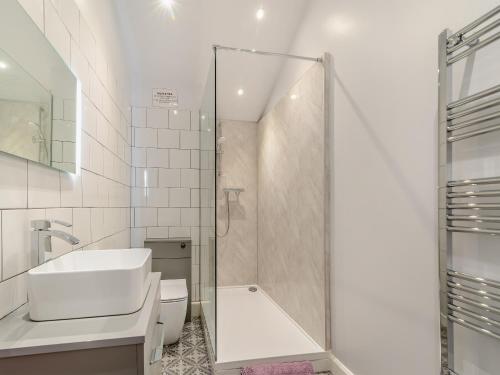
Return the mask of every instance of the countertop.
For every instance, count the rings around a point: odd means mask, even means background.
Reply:
[[[144,343],[151,312],[154,306],[160,282],[161,273],[151,273],[151,284],[146,298],[142,308],[135,313],[124,315],[77,319],[38,322],[30,321],[28,311],[28,303],[22,306],[4,318],[0,320],[0,358],[49,353],[76,350],[138,344]]]

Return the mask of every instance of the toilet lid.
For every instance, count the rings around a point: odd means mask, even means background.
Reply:
[[[161,280],[161,301],[176,301],[186,299],[188,296],[188,292],[185,279],[176,279],[172,280]]]

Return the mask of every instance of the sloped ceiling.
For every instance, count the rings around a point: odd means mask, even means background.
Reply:
[[[119,15],[129,62],[132,72],[133,104],[147,106],[151,101],[151,88],[163,87],[178,90],[180,108],[198,108],[203,92],[212,56],[212,45],[215,44],[268,51],[287,52],[293,40],[307,6],[308,0],[176,0],[173,7],[174,17],[169,13],[160,0],[114,0]],[[224,51],[218,54],[218,92],[223,118],[256,121],[263,112],[283,62],[281,58],[276,58]],[[256,17],[256,11],[262,7],[266,13],[260,22]],[[240,87],[246,91],[241,98],[235,94]]]

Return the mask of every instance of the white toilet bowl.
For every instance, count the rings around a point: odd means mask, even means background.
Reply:
[[[160,320],[165,324],[164,333],[164,345],[168,345],[177,342],[180,338],[185,320],[188,300],[188,293],[185,279],[178,279],[174,280],[161,280],[161,285]]]

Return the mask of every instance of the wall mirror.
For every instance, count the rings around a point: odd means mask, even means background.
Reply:
[[[67,65],[31,18],[16,0],[2,0],[2,12],[0,12],[0,151],[37,162],[54,168],[72,173],[76,172],[77,127],[78,81]]]

